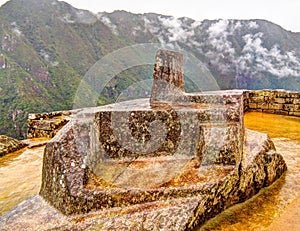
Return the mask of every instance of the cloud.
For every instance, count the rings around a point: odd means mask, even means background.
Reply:
[[[255,29],[259,28],[259,25],[254,21],[250,21],[248,25],[250,27],[248,28]]]
[[[258,54],[263,54],[267,52],[267,49],[262,46],[262,39],[263,33],[260,32],[253,35],[254,34],[248,34],[244,36],[243,37],[244,40],[246,44],[245,45],[243,48],[243,52],[254,52]]]
[[[97,16],[98,20],[99,20],[112,31],[113,34],[118,35],[119,35],[117,28],[117,26],[111,22],[111,21],[108,17],[103,15],[104,14],[98,13]]]
[[[88,11],[84,10],[75,10],[75,15],[73,16],[75,16],[77,21],[81,23],[88,24],[95,23],[97,21],[97,17],[92,13]]]
[[[208,30],[210,37],[226,37],[228,33],[227,30],[229,24],[229,20],[219,20],[219,21],[211,25]]]
[[[188,38],[192,37],[194,34],[194,30],[195,29],[191,28],[184,29],[182,23],[179,19],[172,17],[165,18],[163,17],[159,17],[159,19],[162,24],[167,30],[169,32],[168,35],[169,42],[174,42],[178,41],[182,42],[186,42]]]
[[[163,16],[151,17],[143,16],[145,28],[145,33],[148,29],[148,31],[156,36],[161,44],[167,44],[174,47],[179,47],[178,43],[183,43],[192,47],[200,47],[200,43],[197,42],[195,36],[195,31],[202,23],[198,21],[193,21],[192,19],[186,18],[177,18],[169,16],[170,17]]]
[[[212,46],[206,54],[212,64],[216,66],[221,73],[228,73],[232,71],[232,67],[238,68],[239,71],[249,72],[250,70],[254,74],[258,71],[265,71],[279,77],[294,76],[300,76],[300,60],[294,51],[282,52],[279,46],[275,44],[270,50],[263,46],[263,33],[259,32],[254,34],[247,34],[242,37],[244,41],[244,45],[242,48],[241,55],[237,55],[233,46],[229,39],[230,35],[235,35],[235,32],[244,26],[254,29],[258,28],[260,26],[254,21],[250,21],[249,23],[232,20],[220,20],[208,27],[208,40],[205,44]]]
[[[218,70],[225,74],[231,72],[230,64],[228,63],[233,63],[235,60],[236,52],[232,45],[232,43],[228,40],[228,36],[234,33],[235,29],[241,28],[241,24],[234,24],[234,22],[230,20],[220,20],[211,25],[208,29],[208,38],[207,42],[212,48],[207,54],[212,64],[216,65],[218,68]],[[220,64],[225,62],[227,64]]]
[[[159,26],[155,26],[158,24],[154,22],[149,19],[145,16],[143,16],[143,17],[145,28],[146,31],[144,31],[145,33],[148,29],[150,32],[151,33],[156,35],[160,30],[160,27]]]
[[[239,21],[237,21],[236,25],[235,23],[233,29],[236,30],[242,28],[242,23]]]
[[[248,34],[243,37],[245,44],[242,51],[242,55],[239,60],[240,65],[242,62],[241,68],[244,68],[244,63],[246,60],[252,64],[256,66],[259,71],[266,71],[270,73],[279,77],[294,76],[300,76],[300,60],[296,56],[294,51],[290,51],[283,53],[280,49],[279,45],[275,45],[269,50],[263,46],[263,40],[262,42],[263,33],[259,33],[253,34]]]
[[[275,45],[268,50],[264,45],[264,34],[260,32],[253,34],[245,34],[242,38],[244,42],[239,53],[235,49],[232,43],[231,37],[235,38],[237,33],[243,33],[243,28],[259,28],[259,25],[254,21],[220,20],[211,24],[207,30],[208,37],[205,41],[201,41],[201,34],[199,34],[202,23],[182,18],[178,19],[173,17],[164,17],[160,16],[148,18],[144,15],[145,29],[156,35],[160,43],[165,44],[172,44],[176,47],[180,42],[196,49],[200,49],[205,48],[206,51],[205,56],[209,59],[211,64],[215,66],[221,73],[226,74],[232,73],[236,69],[242,72],[250,72],[254,75],[258,71],[268,72],[278,77],[291,76],[300,76],[300,61],[294,51],[282,52],[279,46]]]
[[[72,24],[76,22],[70,18],[72,18],[72,15],[68,13],[69,14],[64,15],[63,18],[61,18],[62,21],[66,23]]]

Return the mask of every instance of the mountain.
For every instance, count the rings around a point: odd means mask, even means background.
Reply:
[[[177,18],[152,13],[142,14],[133,14],[125,11],[105,12],[94,14],[88,11],[77,9],[64,2],[53,0],[12,0],[0,7],[0,133],[19,138],[26,137],[26,119],[29,112],[39,112],[71,109],[75,92],[80,81],[88,69],[102,57],[117,49],[139,43],[157,42],[184,49],[191,53],[203,62],[215,77],[221,89],[242,88],[252,89],[273,88],[283,88],[291,90],[300,90],[300,34],[287,31],[275,24],[264,20],[210,20],[198,21],[188,18]],[[124,89],[138,79],[145,79],[151,76],[152,67],[138,67],[120,74],[115,79],[104,91],[104,98],[99,100],[100,104],[110,102]]]

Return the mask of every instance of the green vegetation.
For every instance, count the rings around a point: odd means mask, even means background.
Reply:
[[[117,11],[109,14],[104,12],[102,16],[108,18],[111,24],[99,19],[93,14],[86,11],[80,11],[63,2],[44,0],[11,0],[0,8],[0,125],[0,133],[17,138],[24,138],[26,134],[26,124],[28,113],[36,113],[72,109],[75,94],[79,83],[89,68],[105,55],[120,48],[139,43],[157,42],[161,40],[161,35],[155,33],[145,26],[144,16],[157,23],[156,27],[161,27],[161,31],[166,31],[166,37],[168,32],[159,22],[159,15],[153,14],[142,15],[129,13],[124,11]],[[217,22],[206,20],[201,27],[197,28],[195,42],[203,45],[203,48],[196,48],[191,45],[180,43],[176,44],[193,54],[206,64],[222,89],[241,88],[257,89],[262,88],[284,88],[294,90],[300,89],[300,78],[290,76],[281,79],[266,72],[257,72],[256,77],[246,73],[238,74],[239,82],[236,81],[236,68],[230,68],[230,73],[225,74],[220,72],[218,66],[212,65],[206,53],[211,50],[212,46],[206,43],[208,37],[207,30],[211,24]],[[124,90],[138,82],[143,86],[136,86],[136,92],[138,96],[147,96],[151,82],[143,81],[151,78],[153,67],[148,65],[129,69],[120,73],[111,80],[101,94],[98,100],[98,105],[115,102]],[[261,28],[269,24],[279,36],[273,36],[266,28],[266,45],[269,49],[277,43],[286,50],[291,50],[291,46],[299,48],[300,37],[296,35],[277,28],[273,23],[259,21]],[[252,31],[243,31],[239,34],[229,38],[237,53],[241,51],[244,42],[243,36]],[[186,91],[199,91],[190,80],[186,79]],[[127,99],[134,98],[133,94],[128,94]],[[2,69],[3,59],[6,65]],[[225,56],[222,62],[227,60]],[[84,102],[85,95],[82,96]]]

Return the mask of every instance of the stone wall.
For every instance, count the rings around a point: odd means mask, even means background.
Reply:
[[[29,114],[28,119],[28,130],[27,134],[28,138],[42,138],[40,137],[49,138],[53,138],[62,127],[70,120],[70,116],[72,113],[72,111],[58,111],[56,112],[45,113],[37,114]]]
[[[252,111],[270,113],[275,114],[295,116],[300,117],[300,92],[295,92],[283,90],[245,90],[244,93],[244,112],[250,112]]]

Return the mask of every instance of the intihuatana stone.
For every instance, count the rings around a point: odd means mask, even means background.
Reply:
[[[14,152],[21,149],[26,146],[25,144],[15,139],[2,135],[0,135],[0,157],[1,157],[12,152]]]
[[[185,90],[184,87],[183,59],[183,54],[174,51],[164,50],[158,50],[156,55],[153,74],[153,79],[151,96],[150,101],[151,105],[160,104],[166,102],[175,103]]]
[[[184,92],[183,65],[183,57],[178,52],[158,50],[156,58],[156,63],[154,69],[152,94],[151,99],[141,99],[95,108],[90,112],[82,111],[78,114],[73,114],[74,118],[47,144],[45,151],[42,185],[40,195],[61,212],[67,215],[85,213],[91,211],[104,209],[185,197],[209,195],[215,184],[219,183],[221,179],[231,176],[238,180],[241,176],[237,175],[241,167],[245,161],[244,156],[243,91],[232,91],[188,94]],[[216,177],[212,180],[208,180],[208,174],[221,177]],[[185,174],[192,175],[192,181],[186,179]],[[185,166],[195,166],[190,169]],[[265,175],[259,174],[264,179]]]
[[[274,103],[272,92],[262,96],[257,92],[224,91],[188,94],[184,92],[183,57],[179,52],[158,50],[154,68],[152,94],[150,99],[139,99],[88,109],[73,111],[69,121],[46,146],[43,163],[42,183],[40,195],[28,201],[22,206],[18,207],[18,212],[27,226],[26,219],[30,219],[25,211],[28,206],[39,216],[38,228],[49,227],[53,230],[72,229],[84,230],[88,229],[117,230],[123,229],[132,230],[137,229],[191,230],[232,205],[246,200],[279,178],[286,169],[286,165],[281,155],[276,152],[274,145],[267,135],[245,129],[243,119],[244,107],[250,109],[251,105],[266,100]],[[13,211],[4,216],[6,228],[12,227],[15,222],[20,222],[20,218]],[[54,131],[51,124],[41,122],[33,131],[41,127],[45,131]],[[44,219],[51,217],[53,225],[43,224]],[[31,121],[43,121],[37,116],[31,116]],[[49,209],[50,205],[58,210]],[[257,97],[252,102],[250,97]]]
[[[141,99],[95,108],[93,113],[82,111],[78,114],[73,114],[74,118],[47,144],[45,151],[43,174],[43,180],[40,194],[52,205],[65,214],[77,214],[105,208],[124,206],[181,197],[188,197],[192,195],[201,195],[209,189],[212,183],[218,183],[217,178],[212,182],[205,182],[206,175],[199,179],[198,174],[204,166],[211,166],[209,174],[215,171],[237,171],[243,157],[244,128],[243,121],[243,93],[239,91],[234,91],[186,94],[183,90],[184,83],[182,68],[182,55],[174,52],[160,50],[157,54],[154,72],[154,81],[151,99]],[[177,184],[172,183],[177,175],[183,174],[187,165],[197,166],[194,171],[195,179],[192,183],[188,181]],[[179,88],[181,92],[180,97],[175,93]],[[162,88],[168,91],[161,95]],[[171,84],[168,88],[164,83]],[[160,80],[165,81],[161,86]]]

